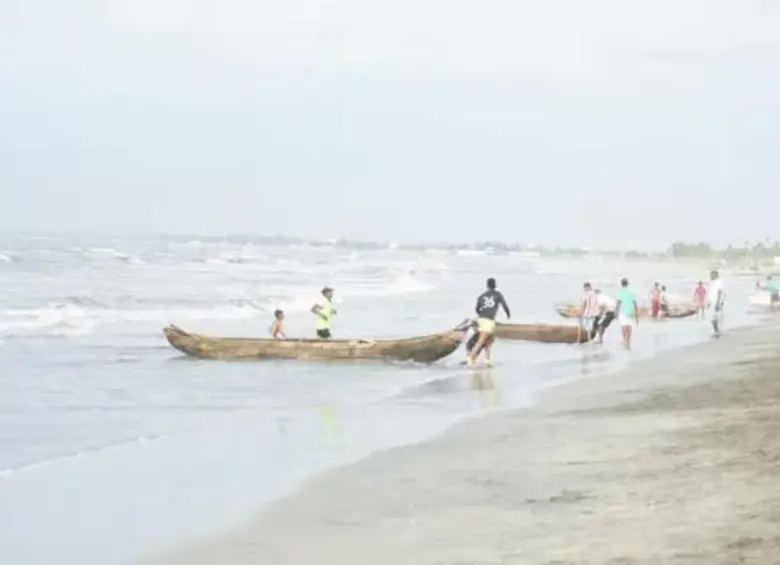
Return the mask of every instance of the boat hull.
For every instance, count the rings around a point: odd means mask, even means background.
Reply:
[[[361,340],[284,339],[222,338],[190,333],[171,325],[162,330],[171,346],[188,356],[205,359],[244,360],[282,359],[316,361],[347,361],[362,360],[411,361],[423,363],[433,363],[453,353],[465,338],[469,326],[458,327],[446,332],[407,339],[389,340]]]
[[[570,344],[585,343],[590,341],[590,336],[588,331],[575,326],[547,324],[507,324],[497,323],[495,333],[496,337],[501,339],[530,341],[546,343],[566,343]]]

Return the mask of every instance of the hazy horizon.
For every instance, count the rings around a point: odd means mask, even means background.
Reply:
[[[495,0],[479,5],[438,0],[377,2],[299,0],[282,5],[241,0],[73,1],[33,0],[0,5],[0,229],[217,235],[235,233],[397,241],[486,241],[616,249],[666,249],[673,241],[707,241],[719,247],[774,237],[780,201],[780,36],[780,6],[757,0],[635,4],[615,0],[530,2]]]

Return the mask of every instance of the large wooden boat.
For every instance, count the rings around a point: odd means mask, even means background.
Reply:
[[[674,305],[670,306],[668,316],[662,316],[658,319],[668,318],[672,319],[687,318],[697,313],[698,309],[695,305],[687,304],[683,305]],[[561,316],[565,318],[579,318],[581,311],[581,306],[577,304],[560,304],[555,306],[556,312]],[[644,318],[651,316],[651,310],[647,307],[639,307],[639,316]]]
[[[589,332],[576,326],[539,324],[514,324],[496,323],[495,336],[502,339],[534,341],[548,343],[567,343],[571,344],[584,343],[590,340]]]
[[[236,360],[286,359],[326,361],[357,360],[412,361],[423,363],[432,363],[453,353],[465,338],[469,325],[464,323],[446,332],[405,339],[384,339],[378,340],[356,339],[331,340],[313,339],[222,338],[190,333],[170,324],[163,331],[166,338],[173,347],[188,356],[211,359]]]

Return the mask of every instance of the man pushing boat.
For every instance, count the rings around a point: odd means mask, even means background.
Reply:
[[[476,323],[477,327],[476,341],[472,343],[473,337],[467,344],[467,357],[465,363],[472,367],[480,353],[485,350],[486,366],[492,366],[492,346],[495,339],[494,333],[496,324],[495,319],[500,306],[504,311],[508,319],[511,319],[510,310],[502,293],[496,289],[496,280],[491,277],[486,280],[487,290],[477,298],[475,310],[477,317]]]

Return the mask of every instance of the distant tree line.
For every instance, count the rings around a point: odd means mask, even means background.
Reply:
[[[718,249],[702,242],[696,243],[676,242],[668,249],[668,254],[673,257],[688,258],[740,260],[755,260],[770,259],[780,256],[780,241],[772,241],[768,237],[764,240],[754,243],[746,240],[742,246],[730,245],[724,249]]]

